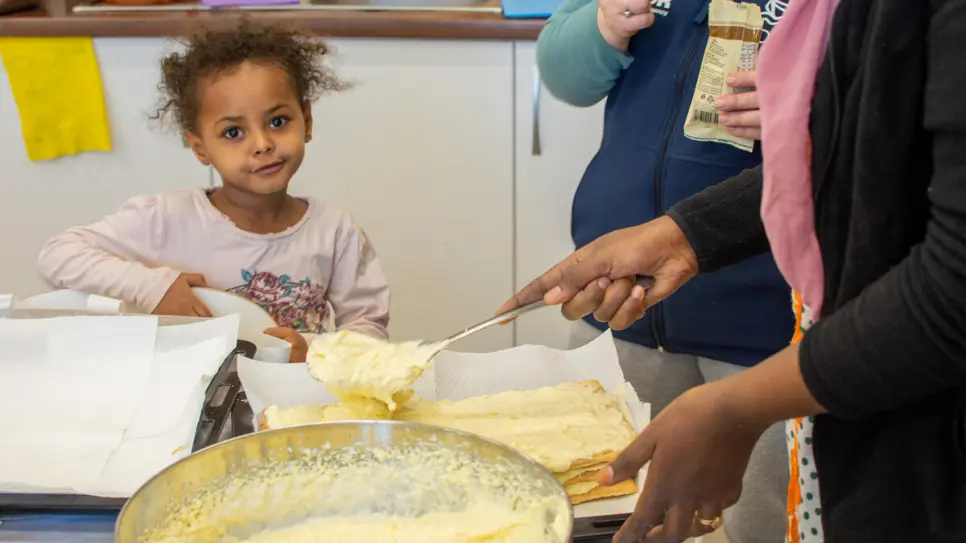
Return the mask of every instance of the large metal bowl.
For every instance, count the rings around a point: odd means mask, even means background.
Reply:
[[[166,468],[142,486],[123,507],[115,527],[116,543],[143,542],[173,526],[192,526],[190,532],[166,538],[184,543],[222,541],[226,536],[244,538],[266,529],[285,528],[308,518],[376,513],[412,517],[440,511],[457,511],[466,506],[468,491],[477,492],[482,485],[491,485],[500,497],[522,506],[542,503],[550,530],[563,541],[571,541],[574,516],[565,490],[550,471],[512,448],[469,433],[428,425],[389,421],[352,421],[299,426],[246,435],[206,448]]]

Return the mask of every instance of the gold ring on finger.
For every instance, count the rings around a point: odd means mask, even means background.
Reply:
[[[722,520],[720,516],[717,516],[713,519],[704,519],[697,516],[696,513],[695,519],[699,524],[703,526],[712,530],[716,530],[720,528],[722,524]]]

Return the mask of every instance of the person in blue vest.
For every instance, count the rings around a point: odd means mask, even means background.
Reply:
[[[544,84],[552,94],[571,105],[587,107],[606,99],[604,133],[600,149],[587,168],[575,194],[572,211],[572,237],[578,249],[605,234],[661,217],[676,203],[762,162],[758,143],[751,153],[723,143],[696,141],[685,136],[684,128],[709,34],[707,19],[710,0],[564,0],[538,38],[538,64]],[[751,366],[787,346],[794,332],[794,317],[789,308],[791,291],[768,254],[709,275],[697,277],[626,330],[614,331],[623,371],[643,401],[651,403],[654,415],[687,390],[707,382],[722,379]],[[776,543],[784,541],[788,476],[788,454],[782,425],[776,425],[763,435],[750,459],[741,500],[724,514],[724,527],[731,543]],[[720,122],[735,136],[758,140],[760,123],[755,91],[729,95],[719,101]],[[572,347],[587,343],[607,328],[589,315],[566,315],[576,321],[571,338]],[[764,21],[762,41],[781,17],[787,2],[758,0]],[[733,74],[730,87],[754,87],[754,71]]]

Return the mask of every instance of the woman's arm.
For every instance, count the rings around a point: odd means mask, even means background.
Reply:
[[[584,107],[593,105],[606,97],[623,70],[631,64],[633,58],[610,45],[603,38],[598,27],[598,0],[565,0],[549,20],[539,37],[537,45],[537,60],[542,80],[550,92],[561,100],[575,106]]]
[[[694,195],[672,207],[668,214],[682,230],[697,258],[700,273],[708,273],[770,251],[760,213],[762,190],[762,169],[758,166]]]
[[[769,246],[759,214],[761,198],[761,167],[749,170],[680,202],[665,216],[641,225],[611,232],[583,247],[525,286],[500,308],[501,313],[541,299],[552,305],[563,304],[565,314],[571,317],[597,312],[605,298],[625,300],[617,312],[618,318],[597,316],[619,330],[625,323],[625,319],[638,320],[646,309],[667,298],[698,272],[708,272],[768,252]],[[634,282],[623,279],[647,275],[655,280],[648,290],[634,287]]]

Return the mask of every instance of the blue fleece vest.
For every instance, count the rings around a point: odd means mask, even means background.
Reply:
[[[708,36],[707,15],[709,0],[652,0],[652,8],[656,14],[656,24],[633,37],[629,52],[635,59],[609,94],[605,111],[604,137],[600,149],[586,170],[575,196],[572,217],[572,236],[578,248],[611,231],[649,221],[664,214],[673,204],[761,162],[760,149],[750,153],[723,144],[693,141],[685,137],[683,129]],[[790,291],[769,254],[711,274],[696,277],[666,301],[653,308],[630,329],[615,333],[615,337],[645,346],[750,366],[788,345],[795,325],[790,304]],[[765,19],[765,35],[777,21],[787,2],[759,0]],[[603,330],[604,326],[591,318],[587,321]]]

